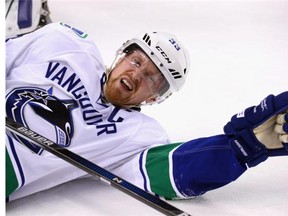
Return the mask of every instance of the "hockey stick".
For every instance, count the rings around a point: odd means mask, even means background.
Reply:
[[[62,159],[75,166],[92,175],[98,177],[102,181],[116,188],[133,197],[155,209],[164,214],[170,216],[189,216],[189,214],[175,207],[155,196],[141,189],[119,177],[104,169],[84,158],[58,145],[52,141],[31,130],[16,122],[6,117],[6,129],[44,149]]]

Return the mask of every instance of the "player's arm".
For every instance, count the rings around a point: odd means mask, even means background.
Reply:
[[[201,138],[182,143],[170,144],[151,148],[142,153],[139,162],[142,176],[144,180],[144,188],[168,199],[185,199],[204,194],[208,191],[221,187],[235,180],[247,170],[246,166],[237,159],[231,148],[228,137],[224,135],[218,135],[209,137]]]
[[[248,167],[254,166],[266,160],[269,156],[282,155],[288,155],[284,146],[288,138],[288,116],[287,112],[288,106],[288,91],[276,96],[271,95],[266,98],[257,106],[250,107],[240,114],[234,115],[231,120],[225,127],[225,134],[192,140],[184,143],[172,144],[153,147],[141,153],[139,157],[139,167],[141,175],[137,178],[142,178],[144,188],[168,199],[187,198],[203,194],[211,190],[222,187],[230,182],[234,181],[246,171]]]

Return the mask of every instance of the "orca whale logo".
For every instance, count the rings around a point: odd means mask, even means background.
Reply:
[[[61,100],[56,97],[52,95],[52,87],[50,90],[46,91],[43,89],[32,87],[27,87],[23,88],[17,88],[11,91],[6,97],[6,113],[8,117],[22,124],[30,129],[31,119],[40,120],[45,122],[45,127],[52,127],[53,131],[55,131],[56,143],[62,146],[67,147],[71,144],[71,140],[73,136],[74,130],[73,121],[71,113],[72,110],[78,107],[76,101],[72,100]],[[34,152],[41,155],[42,149],[27,141],[20,137],[16,136],[18,140],[28,147]],[[27,110],[29,109],[33,111],[33,117],[30,116],[32,112],[30,112],[28,117]],[[30,121],[26,120],[30,117]]]

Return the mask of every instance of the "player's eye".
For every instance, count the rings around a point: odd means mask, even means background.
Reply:
[[[131,62],[131,64],[137,67],[140,67],[141,66],[141,62],[137,59],[136,58],[132,58],[130,62]]]

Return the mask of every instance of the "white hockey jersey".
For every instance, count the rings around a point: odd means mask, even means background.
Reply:
[[[167,135],[157,121],[135,110],[120,109],[110,104],[106,104],[101,101],[101,90],[105,79],[103,62],[97,48],[87,34],[63,23],[52,23],[34,32],[15,39],[11,39],[6,42],[6,115],[48,138],[102,167],[112,171],[116,169],[125,172],[131,171],[118,168],[124,164],[149,146],[156,144],[169,143]],[[19,183],[19,187],[10,197],[10,201],[60,184],[76,178],[85,177],[86,173],[32,144],[14,135],[8,134],[7,138],[6,147]],[[116,174],[121,176],[121,172]]]

